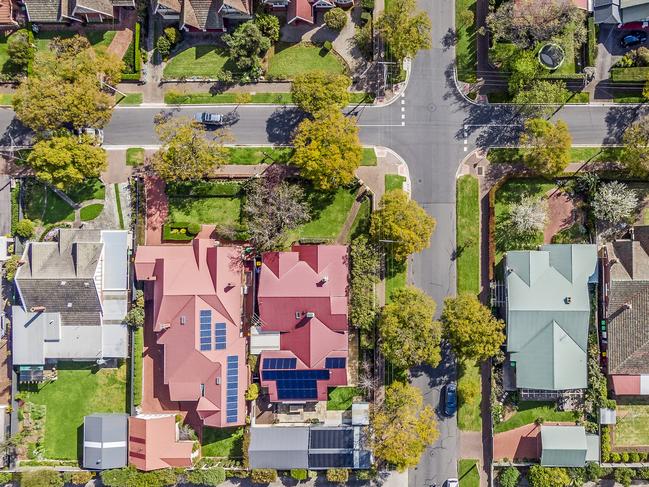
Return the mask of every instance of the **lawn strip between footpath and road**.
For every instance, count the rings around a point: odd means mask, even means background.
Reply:
[[[500,433],[533,423],[538,419],[547,422],[568,422],[575,421],[580,414],[575,411],[556,411],[556,403],[550,402],[526,401],[521,401],[518,405],[516,412],[506,420],[494,425],[494,433]]]
[[[145,152],[143,148],[137,147],[131,147],[126,150],[126,165],[131,166],[137,166],[141,165],[144,161],[144,156]]]
[[[362,153],[361,166],[377,166],[377,158],[375,149],[372,147],[364,147]]]
[[[621,160],[623,152],[623,147],[613,147],[609,146],[601,147],[594,146],[592,147],[572,147],[570,153],[570,162],[617,162]],[[496,164],[505,163],[509,164],[516,163],[523,163],[523,158],[526,149],[522,148],[493,148],[489,150],[487,157],[491,164]]]
[[[456,56],[456,67],[459,81],[471,82],[475,82],[477,67],[477,45],[475,29],[476,0],[457,0],[455,3],[455,10]],[[463,16],[463,12],[469,12],[473,15],[469,24]]]
[[[287,147],[228,147],[228,163],[235,165],[251,165],[276,163],[283,164],[288,164],[293,154],[293,148]]]
[[[164,100],[166,104],[175,105],[181,105],[186,104],[190,105],[251,104],[277,104],[284,105],[293,103],[291,92],[268,92],[246,93],[232,93],[234,92],[212,94],[207,92],[191,93],[179,93],[171,91],[164,94]],[[350,104],[371,104],[374,100],[374,95],[370,93],[358,92],[350,92]]]
[[[461,364],[458,382],[458,388],[461,390],[468,390],[477,391],[477,393],[469,397],[462,397],[459,403],[458,416],[458,426],[461,431],[482,431],[481,410],[481,376],[479,364],[468,362]]]
[[[473,175],[464,175],[457,180],[457,195],[456,199],[457,211],[457,252],[456,256],[457,274],[457,290],[458,294],[466,292],[476,295],[480,293],[480,218],[479,195],[479,182]]]
[[[385,250],[386,268],[385,291],[385,300],[388,304],[391,298],[392,292],[397,289],[405,287],[407,282],[407,262],[396,262],[392,256],[390,242],[383,243]],[[398,189],[403,189],[403,185],[406,180],[404,176],[393,174],[385,174],[385,192]]]
[[[459,461],[458,472],[458,476],[460,487],[480,487],[480,478],[478,468],[478,461],[474,459],[463,459]]]

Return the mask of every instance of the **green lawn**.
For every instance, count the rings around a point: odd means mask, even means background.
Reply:
[[[125,97],[120,95],[120,100],[116,103],[123,106],[136,106],[141,104],[143,100],[143,93],[127,93]]]
[[[132,147],[127,149],[126,154],[126,165],[131,166],[138,166],[144,162],[144,154],[145,152],[143,148],[136,147]]]
[[[62,221],[74,221],[74,210],[64,201],[52,191],[39,182],[32,180],[24,186],[24,217],[33,221],[40,220],[44,226]]]
[[[337,387],[333,388],[329,388],[327,404],[327,410],[341,410],[343,411],[351,409],[352,403],[354,396],[358,396],[361,392],[355,387]]]
[[[235,225],[239,223],[242,203],[241,197],[211,197],[201,198],[169,197],[169,212],[168,221],[173,222],[179,222],[209,224],[228,224]]]
[[[105,185],[98,179],[90,179],[83,183],[74,187],[74,189],[66,191],[66,193],[71,199],[77,203],[81,203],[87,200],[94,199],[105,199]]]
[[[393,174],[385,174],[385,192],[392,190],[397,189],[403,189],[403,183],[407,180],[404,176]]]
[[[202,45],[189,48],[172,57],[167,63],[162,74],[164,78],[173,79],[187,78],[191,77],[216,78],[221,71],[226,65],[229,59],[224,48],[211,45]]]
[[[573,411],[557,411],[555,403],[551,402],[521,401],[517,411],[512,417],[498,424],[494,425],[494,433],[499,433],[507,431],[529,424],[534,423],[537,418],[541,418],[547,422],[565,422],[576,421],[576,416],[580,413]]]
[[[34,34],[37,50],[42,51],[47,50],[51,41],[54,37],[68,38],[77,33],[73,31],[41,31]],[[83,34],[89,41],[92,46],[96,49],[108,48],[116,33],[116,31],[90,31]]]
[[[348,242],[347,243],[361,235],[367,235],[369,232],[371,217],[371,212],[372,212],[370,199],[366,197],[362,202],[358,213],[351,228]]]
[[[480,229],[479,184],[477,179],[469,174],[457,179],[457,223],[456,227],[457,237],[456,263],[457,267],[457,293],[467,292],[476,295],[480,292]]]
[[[625,447],[649,445],[649,405],[617,405],[617,422],[615,426],[615,446]]]
[[[122,365],[119,369],[99,368],[93,363],[58,361],[58,380],[49,383],[20,387],[20,391],[26,391],[26,401],[46,406],[44,457],[51,459],[63,459],[76,460],[82,456],[81,444],[83,440],[83,417],[88,414],[102,412],[126,413],[126,366]]]
[[[472,401],[464,403],[462,400],[459,406],[457,419],[459,428],[464,431],[482,431],[481,414],[481,394],[479,393]],[[480,366],[476,364],[471,363],[462,365],[462,374],[459,378],[458,383],[459,386],[465,383],[474,383],[481,384]]]
[[[204,427],[201,444],[203,457],[214,457],[239,458],[243,457],[243,439],[244,427],[218,428],[212,428]]]
[[[118,183],[114,183],[114,188],[116,200],[116,204],[117,210],[120,229],[124,230],[125,228],[122,207],[122,200],[120,194],[119,184]]]
[[[133,390],[133,401],[135,406],[139,406],[142,401],[142,378],[143,356],[143,327],[137,327],[134,332],[134,348],[132,360],[132,366],[134,370],[133,377],[133,382],[132,386]]]
[[[290,234],[291,241],[302,239],[321,239],[325,240],[334,239],[338,236],[346,220],[348,214],[353,204],[357,188],[353,188],[340,188],[333,193],[322,192],[306,188],[307,198],[310,204],[312,215],[312,220],[308,223],[299,227]]]
[[[0,106],[12,106],[13,97],[13,93],[0,93]]]
[[[475,20],[468,25],[463,22],[460,13],[469,10],[475,17],[476,5],[476,0],[456,0],[455,5],[455,16],[457,43],[456,44],[456,63],[459,80],[468,82],[475,81],[477,66],[477,46],[475,28]]]
[[[477,463],[477,460],[469,459],[464,459],[459,461],[458,470],[458,476],[460,487],[480,487],[480,480]]]
[[[80,213],[80,219],[83,221],[89,221],[93,220],[98,217],[103,210],[104,205],[100,203],[95,204],[91,204],[87,206],[81,208]]]
[[[264,92],[252,94],[248,97],[241,93],[217,93],[213,94],[208,92],[200,93],[178,93],[169,91],[165,94],[164,99],[166,104],[212,104],[216,105],[223,104],[238,104],[242,103],[263,104],[290,104],[293,102],[291,93],[287,92],[265,93]],[[370,93],[352,92],[350,95],[350,104],[372,103],[374,99],[374,95]]]
[[[363,148],[362,158],[361,162],[361,166],[377,166],[377,158],[375,149],[372,147],[368,148]]]
[[[293,152],[293,148],[281,147],[229,147],[229,163],[239,165],[252,165],[266,163],[278,163],[287,164],[290,160]]]
[[[337,55],[332,52],[326,52],[320,47],[310,43],[291,44],[279,42],[275,47],[275,52],[269,62],[267,73],[269,77],[276,79],[291,79],[300,73],[316,70],[320,70],[332,73],[346,73],[346,67],[343,62]]]
[[[572,147],[570,153],[570,162],[615,162],[621,160],[623,147],[593,147]],[[495,148],[488,151],[488,159],[492,164],[509,163],[522,163],[525,149],[513,148]]]
[[[564,104],[572,105],[573,104],[588,104],[590,100],[590,94],[587,92],[570,92],[569,96],[564,100]],[[488,93],[488,101],[491,103],[512,103],[513,95],[506,91],[499,91],[497,92]]]
[[[394,290],[405,287],[407,283],[407,263],[398,263],[394,262],[389,254],[386,255],[387,264],[385,284],[385,300],[388,304],[391,300],[391,295]]]

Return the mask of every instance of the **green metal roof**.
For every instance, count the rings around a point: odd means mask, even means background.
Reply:
[[[587,387],[586,358],[590,305],[589,282],[597,282],[597,258],[595,245],[543,245],[539,251],[514,251],[506,253],[507,317],[507,348],[516,364],[516,383],[518,388],[549,390],[579,389]]]
[[[542,448],[541,465],[553,467],[582,467],[585,465],[588,448],[585,429],[583,426],[541,426],[541,442]]]

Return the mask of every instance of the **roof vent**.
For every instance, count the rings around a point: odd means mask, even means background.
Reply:
[[[630,310],[632,309],[632,304],[630,302],[626,302],[622,307],[623,309]]]
[[[514,270],[513,268],[509,267],[507,267],[506,270],[507,274],[509,274],[513,272]]]
[[[68,302],[67,304],[67,308],[71,308],[72,306],[72,302]]]
[[[182,325],[186,325],[186,317],[185,315],[181,315],[180,318],[180,324]]]
[[[310,318],[314,318],[315,317],[315,313],[313,312],[307,312],[306,315],[306,317],[310,319]]]
[[[84,282],[84,286],[87,287],[89,287],[89,282]]]
[[[65,282],[64,280],[60,282],[61,287],[62,286],[65,286],[66,284],[66,280]]]
[[[216,377],[216,385],[220,385],[221,383],[221,379],[220,377]]]
[[[564,300],[566,304],[570,304],[572,300],[571,297],[572,296],[566,296]]]
[[[321,280],[321,282],[323,285],[327,283],[329,280],[329,278],[326,274]]]

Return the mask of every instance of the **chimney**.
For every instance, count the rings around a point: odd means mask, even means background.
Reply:
[[[307,318],[310,319],[315,317],[315,313],[313,312],[307,312],[306,315]]]
[[[44,306],[36,306],[30,308],[30,312],[34,313],[37,312],[44,312],[46,311],[46,307]]]
[[[160,331],[163,331],[169,328],[170,328],[171,324],[169,323],[165,323],[160,325]]]

